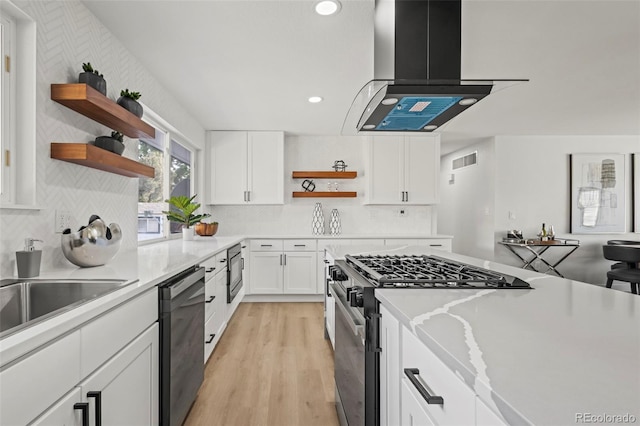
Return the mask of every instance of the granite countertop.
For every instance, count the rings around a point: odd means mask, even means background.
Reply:
[[[526,424],[553,425],[578,423],[576,415],[612,416],[629,414],[640,420],[640,296],[581,282],[574,281],[441,251],[430,251],[436,255],[519,277],[530,283],[532,290],[436,290],[384,289],[376,291],[376,297],[452,370],[474,390],[481,400],[511,424]],[[338,246],[327,249],[338,258],[348,254],[375,252],[408,253],[425,252],[426,248],[406,247],[383,250],[374,246]]]

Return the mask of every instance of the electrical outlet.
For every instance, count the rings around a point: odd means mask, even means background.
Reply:
[[[71,212],[64,210],[55,210],[55,233],[61,233],[67,228],[71,228]]]

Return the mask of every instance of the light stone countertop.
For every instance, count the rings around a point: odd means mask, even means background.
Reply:
[[[346,253],[429,253],[522,278],[531,284],[533,290],[430,290],[386,289],[376,290],[376,297],[475,392],[482,401],[511,424],[562,425],[579,423],[576,416],[581,413],[597,416],[634,416],[636,422],[640,422],[640,296],[591,284],[569,280],[455,254],[410,247],[382,250],[374,246],[338,246],[327,249],[338,259]]]

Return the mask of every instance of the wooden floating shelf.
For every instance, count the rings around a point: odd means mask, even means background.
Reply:
[[[84,83],[77,84],[51,84],[51,99],[85,116],[110,128],[118,131],[131,138],[155,138],[155,129],[132,113],[101,93]]]
[[[292,171],[292,178],[307,178],[330,179],[353,179],[357,177],[357,171],[346,171],[342,172],[336,171]]]
[[[154,168],[108,151],[85,143],[51,143],[51,158],[73,163],[104,171],[129,177],[155,177],[155,170]]]
[[[314,191],[312,192],[293,192],[293,198],[350,198],[357,197],[357,192],[344,191],[322,192],[318,192]]]

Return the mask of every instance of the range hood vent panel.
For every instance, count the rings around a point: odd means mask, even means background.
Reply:
[[[494,80],[461,80],[461,0],[376,0],[374,42],[375,51],[374,64],[374,79],[366,84],[356,96],[343,125],[342,134],[349,135],[385,132],[431,132],[440,130],[441,126],[494,91]],[[428,103],[422,111],[408,111],[418,102]],[[502,87],[526,80],[500,80]]]

